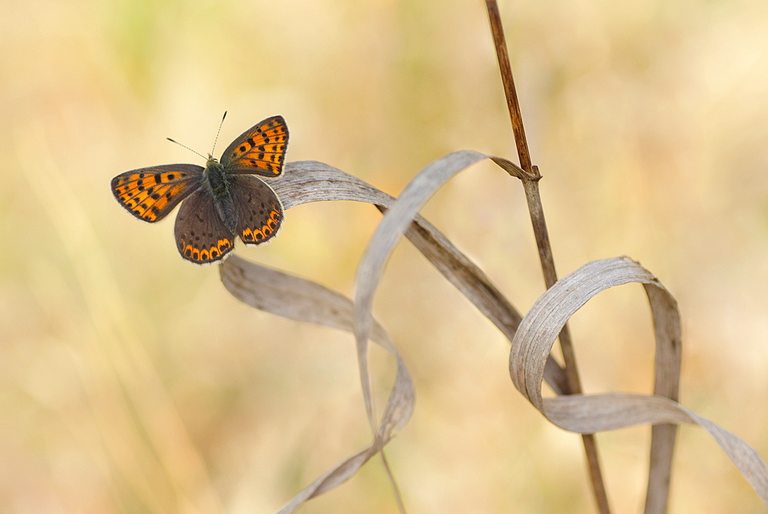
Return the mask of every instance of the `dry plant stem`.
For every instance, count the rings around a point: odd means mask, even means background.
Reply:
[[[393,489],[394,495],[399,513],[406,514],[407,512],[402,496],[402,494],[398,485],[383,448],[380,450],[380,457],[388,477],[390,484]]]
[[[486,0],[486,4],[489,15],[490,23],[497,56],[512,126],[515,137],[515,141],[522,169],[528,172],[532,172],[532,165],[520,109],[515,87],[504,34],[499,12],[496,0]]]
[[[535,174],[536,179],[523,179],[526,198],[536,240],[547,289],[558,281],[538,188],[539,172],[532,164],[526,137],[501,20],[496,0],[486,0],[486,4],[510,117],[521,167],[528,173]],[[596,441],[593,434],[583,434],[582,438],[587,459],[594,497],[600,514],[610,514],[610,508],[600,466]],[[581,385],[569,330],[566,324],[562,330],[559,337],[570,394],[581,394]]]
[[[532,180],[522,180],[539,253],[542,268],[547,289],[551,287],[557,282],[557,277],[550,243],[538,187],[538,179]],[[596,440],[594,434],[582,434],[582,438],[594,495],[600,514],[610,514],[610,508],[600,466]],[[559,334],[559,339],[564,362],[564,368],[570,394],[582,394],[582,388],[572,341],[568,325],[566,323]],[[538,177],[538,169],[535,172]]]

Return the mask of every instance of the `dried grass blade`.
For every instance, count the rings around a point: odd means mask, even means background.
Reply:
[[[245,303],[260,310],[298,321],[306,322],[352,332],[352,304],[348,298],[317,283],[251,262],[234,254],[224,262],[220,268],[222,282],[231,294]],[[372,334],[372,339],[392,354],[396,351],[382,326],[376,322]]]
[[[351,332],[353,328],[352,319],[353,306],[350,300],[335,292],[316,283],[283,273],[245,260],[235,255],[226,260],[220,268],[222,282],[232,295],[245,303],[261,310],[299,321],[314,323]],[[400,356],[382,326],[374,321],[372,339],[394,356],[397,362],[397,375],[375,438],[371,446],[349,458],[324,474],[296,495],[280,512],[292,512],[305,501],[337,486],[352,477],[361,466],[382,449],[396,431],[406,424],[412,415],[414,399],[412,381]]]
[[[646,501],[646,513],[661,513],[666,511],[671,461],[675,432],[669,424],[692,423],[706,428],[762,499],[768,504],[768,466],[752,448],[736,436],[694,413],[677,402],[681,345],[679,315],[675,300],[654,276],[637,263],[627,258],[615,258],[591,262],[559,281],[537,300],[518,328],[510,354],[510,374],[517,389],[549,420],[568,431],[591,433],[641,424],[654,424],[649,485]],[[629,283],[640,283],[645,287],[652,311],[656,336],[655,396],[625,394],[575,395],[543,399],[541,391],[546,359],[562,327],[573,314],[594,296],[608,288]]]
[[[344,482],[353,476],[378,450],[372,446],[356,454],[339,464],[306,487],[278,511],[278,514],[289,514],[295,512],[303,503],[332,489]]]

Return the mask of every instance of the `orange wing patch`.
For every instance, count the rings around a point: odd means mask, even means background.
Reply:
[[[202,168],[185,165],[186,170],[177,169],[162,171],[156,168],[132,171],[121,174],[114,178],[111,185],[113,193],[118,202],[136,217],[148,222],[156,222],[164,217],[182,200],[196,189],[198,184],[197,180],[202,175]]]
[[[116,176],[113,182],[113,186],[121,188],[125,191],[136,188],[139,189],[153,186],[159,184],[182,181],[196,174],[188,171],[151,171],[151,168],[146,171],[140,170],[132,171]]]
[[[253,173],[266,176],[277,176],[281,174],[288,141],[288,130],[284,119],[280,116],[274,116],[263,121],[244,133],[229,146],[222,156],[222,164],[231,171],[235,173]]]
[[[194,242],[189,242],[182,238],[178,244],[183,257],[195,263],[208,263],[220,260],[233,249],[233,241],[228,238],[221,238],[213,245],[206,247],[197,246]]]
[[[270,211],[263,225],[255,227],[245,227],[240,234],[241,239],[247,244],[258,244],[264,242],[274,236],[280,226],[283,217],[281,209],[277,206],[275,206]]]
[[[133,214],[147,222],[155,222],[165,216],[170,209],[168,207],[171,202],[189,188],[189,184],[178,184],[174,185],[162,185],[149,187],[142,191],[135,190],[125,193],[117,193],[116,196],[119,202]],[[173,202],[172,209],[177,202]]]

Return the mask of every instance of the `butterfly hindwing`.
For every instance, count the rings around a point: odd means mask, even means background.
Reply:
[[[253,174],[270,177],[275,177],[281,174],[289,135],[287,126],[282,116],[274,116],[264,120],[245,132],[234,140],[224,152],[221,159],[221,163],[229,173],[240,174]]]
[[[283,220],[283,208],[279,199],[271,187],[257,177],[246,175],[234,175],[230,177],[231,189],[237,220],[237,234],[245,244],[259,244],[268,240],[276,234]]]
[[[133,170],[121,174],[113,178],[111,182],[111,189],[118,202],[132,214],[143,221],[152,222],[159,221],[172,211],[175,206],[199,187],[203,176],[203,167],[189,164],[176,164],[150,167]]]
[[[177,215],[175,226],[175,236],[178,250],[184,259],[200,264],[221,260],[228,253],[233,249],[234,241],[234,236],[222,221],[216,209],[213,196],[208,189],[201,188],[186,199],[181,206]]]

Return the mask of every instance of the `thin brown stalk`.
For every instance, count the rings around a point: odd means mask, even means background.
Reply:
[[[490,23],[518,155],[521,167],[536,178],[523,178],[523,183],[538,250],[546,287],[549,288],[558,280],[538,187],[539,173],[537,168],[533,166],[528,146],[502,25],[496,0],[486,0]],[[593,493],[600,514],[611,514],[600,465],[596,440],[593,434],[582,434],[582,438],[588,465]],[[559,337],[570,394],[580,394],[582,389],[572,342],[568,326],[564,325]]]

